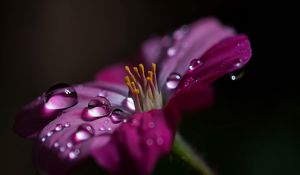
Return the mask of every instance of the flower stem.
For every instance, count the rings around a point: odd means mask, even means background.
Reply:
[[[214,175],[213,171],[210,168],[201,157],[197,156],[197,153],[193,150],[192,149],[188,143],[183,139],[181,135],[177,132],[175,138],[175,140],[173,146],[173,152],[197,171],[201,174],[204,175]]]

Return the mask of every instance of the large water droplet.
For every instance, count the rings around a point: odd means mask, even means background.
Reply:
[[[74,133],[72,139],[73,139],[73,143],[75,143],[76,144],[86,140],[90,138],[94,135],[94,130],[92,126],[88,124],[82,124],[84,125],[79,126],[78,130]]]
[[[89,101],[87,109],[83,113],[83,118],[89,120],[93,120],[110,115],[111,111],[111,107],[110,103],[107,98],[100,96],[98,96]]]
[[[77,98],[77,94],[74,88],[71,86],[67,84],[63,83],[60,83],[53,86],[46,92],[44,96],[45,106],[48,109],[65,109],[73,106],[76,104],[77,104],[78,99]]]
[[[127,115],[120,109],[115,109],[112,111],[112,115],[110,117],[112,121],[112,122],[117,123],[121,122],[124,118],[126,118]]]
[[[167,79],[166,85],[168,89],[175,89],[179,83],[181,78],[181,76],[177,73],[172,73]]]
[[[187,68],[191,71],[196,69],[202,65],[203,63],[199,60],[201,59],[195,59],[191,61],[189,67]]]

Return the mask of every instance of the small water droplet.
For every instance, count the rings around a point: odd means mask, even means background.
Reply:
[[[164,142],[163,138],[159,137],[156,139],[156,143],[159,145],[162,145]]]
[[[123,123],[127,123],[128,121],[129,120],[125,119],[124,118]]]
[[[180,40],[185,36],[188,31],[188,27],[189,26],[185,25],[181,27],[173,33],[173,38],[176,40]]]
[[[181,78],[181,76],[177,73],[172,73],[172,75],[171,73],[167,79],[166,85],[168,89],[175,89],[179,83]]]
[[[153,139],[150,138],[146,140],[146,144],[149,146],[153,145]]]
[[[56,142],[53,144],[54,148],[58,148],[59,147],[59,143],[57,142]]]
[[[93,127],[88,124],[84,124],[80,126],[79,126],[76,132],[74,133],[72,138],[74,143],[76,144],[80,142],[84,141],[90,138],[94,135],[94,131]]]
[[[153,128],[155,127],[155,123],[153,122],[149,122],[148,125],[148,127],[152,129]]]
[[[55,128],[55,131],[58,132],[62,130],[63,129],[63,125],[61,124],[57,124]]]
[[[113,129],[110,127],[108,127],[107,130],[110,131]]]
[[[45,136],[41,138],[41,141],[44,142],[46,141],[46,137]]]
[[[89,120],[94,120],[103,117],[108,116],[111,112],[111,107],[110,103],[107,98],[100,96],[98,96],[89,101],[87,111],[86,109],[83,113],[83,118]]]
[[[110,117],[113,123],[118,123],[122,121],[126,116],[126,114],[120,109],[115,109],[112,111],[112,115]]]
[[[99,129],[100,131],[104,131],[106,129],[104,127],[100,127]]]
[[[172,47],[167,50],[167,55],[171,57],[174,56],[175,56],[175,55],[177,51],[174,47]]]
[[[196,69],[202,65],[203,63],[199,60],[201,59],[195,59],[191,61],[189,67],[187,68],[191,71]]]
[[[48,109],[65,109],[73,106],[76,104],[77,104],[78,99],[77,98],[77,94],[74,88],[71,86],[67,84],[63,83],[58,83],[60,84],[57,84],[48,89],[44,96],[45,107]]]
[[[69,123],[65,123],[64,126],[66,128],[70,127],[70,124]]]
[[[130,97],[126,97],[128,98],[125,98],[123,103],[124,103],[127,108],[132,111],[135,111],[135,107],[133,99]]]
[[[67,148],[72,148],[73,147],[73,143],[72,142],[68,142],[67,144]]]
[[[242,70],[238,70],[230,74],[230,78],[233,82],[234,81],[241,79],[244,75],[244,71]]]
[[[53,131],[49,131],[47,134],[47,137],[51,137],[52,136],[54,132]]]
[[[132,119],[131,122],[132,126],[139,126],[139,122],[140,124],[139,120],[135,119]]]
[[[242,59],[238,59],[235,64],[235,67],[238,68],[242,66],[243,59],[242,61]]]
[[[69,152],[69,159],[73,159],[77,158],[80,153],[80,150],[79,149],[75,149],[74,151]]]
[[[63,146],[61,146],[59,149],[60,152],[63,152],[67,149]]]

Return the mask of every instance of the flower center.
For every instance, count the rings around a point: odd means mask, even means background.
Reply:
[[[125,66],[125,71],[127,72],[128,76],[125,77],[125,82],[129,89],[130,95],[132,96],[135,106],[136,112],[141,112],[148,111],[152,109],[158,109],[162,108],[162,96],[160,91],[158,87],[156,73],[156,64],[152,63],[152,65],[151,69],[147,73],[147,77],[145,74],[145,70],[143,64],[139,64],[139,66],[137,67],[133,67],[133,71],[131,70],[130,70],[129,66]]]

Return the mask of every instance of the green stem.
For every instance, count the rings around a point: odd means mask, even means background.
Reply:
[[[173,143],[173,152],[177,155],[183,160],[196,170],[203,175],[214,175],[213,171],[210,169],[203,159],[198,156],[197,155],[188,144],[189,143],[185,142],[181,135],[178,133],[176,133],[174,145]]]

